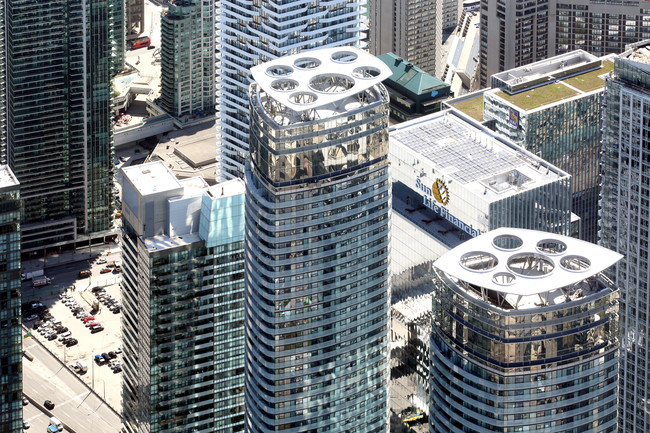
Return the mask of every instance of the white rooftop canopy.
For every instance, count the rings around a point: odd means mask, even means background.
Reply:
[[[251,68],[252,78],[270,98],[297,112],[321,107],[359,93],[381,82],[393,73],[381,60],[366,52],[353,47],[341,47],[306,51],[296,55],[286,56]]]
[[[509,228],[501,228],[486,233],[465,242],[447,253],[435,262],[434,266],[448,275],[476,286],[506,294],[525,296],[540,294],[575,284],[606,269],[621,259],[622,255],[591,243],[569,237],[539,231]]]

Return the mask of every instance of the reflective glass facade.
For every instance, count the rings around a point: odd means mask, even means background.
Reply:
[[[124,306],[122,324],[124,357],[123,408],[123,431],[129,433],[177,432],[182,433],[231,433],[244,431],[244,259],[243,224],[231,224],[230,215],[243,219],[243,184],[239,179],[239,192],[224,194],[228,187],[216,186],[195,192],[176,188],[177,182],[165,191],[163,176],[157,176],[157,193],[146,195],[138,182],[125,181],[124,221],[122,237],[123,265],[122,293]],[[149,236],[140,228],[145,221],[148,229],[159,223],[166,233]],[[159,163],[169,176],[173,176],[163,163]],[[133,180],[128,173],[123,176]]]
[[[599,182],[600,177],[599,166],[601,131],[601,108],[602,88],[597,91],[584,94],[580,97],[561,102],[546,105],[530,110],[525,110],[499,97],[499,92],[490,91],[484,94],[484,117],[485,121],[494,120],[494,127],[496,131],[531,152],[572,175],[572,211],[581,218],[581,239],[596,243],[597,237],[597,225]],[[518,116],[518,120],[514,126],[509,115],[514,109]]]
[[[219,52],[217,78],[219,93],[217,103],[219,114],[218,128],[217,175],[220,179],[244,178],[244,162],[249,152],[249,119],[247,91],[250,81],[250,68],[261,63],[287,55],[322,47],[359,46],[365,26],[362,22],[362,14],[365,10],[361,2],[349,2],[345,0],[333,0],[328,2],[295,0],[276,2],[264,0],[223,0],[220,4],[220,13],[218,29]]]
[[[11,171],[5,166],[0,166],[0,364],[2,368],[2,387],[0,391],[0,431],[10,433],[22,433],[22,342],[23,338],[21,323],[21,292],[20,225],[20,203],[19,184]]]
[[[521,253],[514,253],[508,261],[509,274],[497,273],[468,264],[472,272],[482,273],[487,287],[457,278],[435,266],[433,282],[433,330],[431,334],[430,433],[472,432],[477,433],[544,431],[557,433],[594,432],[617,432],[618,366],[618,293],[611,282],[596,270],[592,271],[572,268],[569,272],[586,272],[577,278],[578,282],[559,287],[549,285],[547,290],[536,292],[550,254],[531,253],[524,247]],[[588,243],[578,247],[578,252],[589,256]],[[555,268],[547,272],[557,273],[564,259],[558,259]],[[518,270],[515,263],[517,255],[525,256]],[[489,281],[502,287],[495,291]],[[520,287],[516,280],[538,280],[524,281]],[[537,288],[529,294],[524,293],[533,287]],[[541,240],[549,235],[541,233]],[[565,256],[569,261],[576,256]],[[505,251],[511,245],[502,245]]]
[[[161,15],[161,84],[160,105],[171,115],[178,118],[182,116],[186,119],[197,112],[205,114],[214,112],[215,98],[215,33],[213,25],[215,14],[215,0],[185,0],[170,3],[168,10]]]
[[[7,69],[7,145],[4,157],[20,181],[23,201],[22,223],[26,234],[22,239],[23,252],[54,244],[74,241],[77,235],[107,230],[111,222],[112,159],[111,88],[113,13],[119,13],[110,0],[93,1],[69,0],[45,4],[24,0],[7,0],[6,5]],[[64,231],[52,227],[64,225]]]
[[[246,173],[246,432],[269,432],[281,430],[289,432],[386,432],[388,427],[389,389],[388,340],[390,293],[389,277],[390,191],[388,158],[388,94],[380,83],[358,94],[335,103],[331,107],[286,114],[294,120],[280,126],[267,110],[273,103],[254,82],[250,88],[251,156]]]
[[[625,255],[625,259],[616,266],[613,277],[622,290],[620,311],[621,319],[620,425],[623,432],[630,433],[639,433],[650,431],[650,369],[648,365],[649,345],[648,341],[649,271],[650,179],[650,72],[646,55],[634,60],[629,52],[616,59],[613,77],[607,80],[605,96],[605,110],[603,134],[603,181],[601,203],[600,244]]]

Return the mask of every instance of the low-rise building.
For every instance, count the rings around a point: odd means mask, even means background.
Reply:
[[[452,96],[450,89],[450,85],[442,81],[413,64],[392,53],[388,53],[377,56],[391,69],[392,75],[383,81],[390,95],[390,110],[391,120],[397,123],[409,120],[439,111],[443,108],[442,102]]]

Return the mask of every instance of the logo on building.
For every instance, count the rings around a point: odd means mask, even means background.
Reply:
[[[440,179],[436,179],[432,186],[432,193],[431,195],[435,198],[437,202],[442,204],[447,205],[449,201],[449,192],[445,182]]]
[[[519,125],[519,117],[520,113],[512,108],[510,108],[509,113],[509,122],[513,127],[517,128]]]

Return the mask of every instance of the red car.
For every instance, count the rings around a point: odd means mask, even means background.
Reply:
[[[90,321],[95,320],[95,317],[93,316],[88,316],[83,319],[83,322],[86,323]]]
[[[112,272],[112,270],[108,268],[103,268],[100,270],[100,274],[108,273]]]

